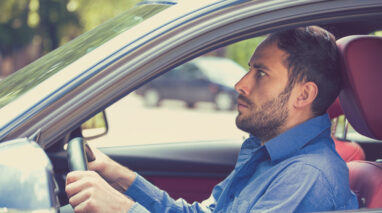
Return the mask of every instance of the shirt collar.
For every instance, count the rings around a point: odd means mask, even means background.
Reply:
[[[250,133],[249,138],[246,139],[242,145],[241,148],[242,149],[252,150],[261,146],[261,141],[256,137],[251,134]]]
[[[289,156],[297,151],[313,139],[322,133],[326,129],[330,128],[331,124],[328,114],[323,114],[325,115],[318,116],[309,120],[290,129],[288,131],[284,132],[265,143],[265,146],[272,161],[279,160]]]

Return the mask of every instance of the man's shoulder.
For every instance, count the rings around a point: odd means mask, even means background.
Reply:
[[[290,160],[296,163],[308,166],[309,167],[313,167],[322,172],[324,175],[335,176],[339,174],[348,176],[348,170],[346,164],[336,151],[335,148],[334,143],[331,138],[322,138],[314,143],[308,144],[297,152]]]
[[[343,160],[338,154],[332,146],[330,141],[322,141],[318,143],[309,144],[297,152],[294,156],[284,160],[284,162],[279,162],[284,164],[286,170],[293,170],[293,168],[298,168],[302,170],[307,170],[318,177],[323,181],[327,183],[328,187],[337,189],[342,187],[338,186],[344,186],[348,187],[349,174],[346,164]]]

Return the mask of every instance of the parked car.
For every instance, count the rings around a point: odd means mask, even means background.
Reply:
[[[76,152],[80,157],[73,163],[84,163],[84,154],[80,147],[66,149],[68,142],[77,140],[82,137],[81,128],[83,123],[117,101],[133,92],[142,85],[172,69],[212,50],[246,39],[298,26],[319,25],[327,28],[339,38],[350,35],[369,34],[382,29],[382,0],[340,0],[336,1],[292,0],[247,1],[237,0],[194,0],[192,1],[148,1],[129,10],[110,21],[79,37],[13,74],[0,82],[0,182],[0,211],[6,212],[10,209],[27,210],[46,210],[54,212],[67,205],[68,201],[65,193],[65,176],[69,171],[67,155]],[[213,186],[229,174],[235,163],[241,141],[222,140],[218,138],[214,141],[199,141],[184,143],[110,147],[99,149],[112,158],[136,171],[169,193],[175,198],[182,197],[191,202],[195,200],[199,201],[208,197]],[[378,141],[360,142],[369,163],[382,158],[382,143]],[[148,115],[137,120],[132,119],[125,122],[151,122]],[[369,105],[380,107],[379,98],[371,98]],[[362,208],[354,212],[377,212],[382,210]],[[363,84],[367,88],[375,89],[375,82]],[[380,110],[375,112],[375,120],[381,122]],[[350,117],[354,112],[345,109],[345,114]],[[349,122],[357,123],[357,117]],[[366,171],[363,177],[371,177]],[[373,77],[378,82],[382,79]],[[376,180],[382,179],[377,175]]]
[[[187,63],[181,65],[140,88],[136,91],[139,95],[143,96],[145,105],[151,107],[158,106],[162,100],[171,99],[184,101],[189,108],[193,108],[197,102],[212,102],[217,110],[233,110],[235,107],[237,97],[237,93],[234,88],[234,84],[246,73],[246,70],[232,60],[224,58],[213,57],[200,57]],[[215,71],[219,69],[219,73]]]

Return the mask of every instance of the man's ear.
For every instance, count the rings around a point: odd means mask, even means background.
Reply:
[[[294,105],[296,108],[300,108],[305,107],[312,104],[318,94],[318,89],[317,85],[313,82],[306,82],[301,84],[299,90],[300,88],[299,93],[296,100]]]

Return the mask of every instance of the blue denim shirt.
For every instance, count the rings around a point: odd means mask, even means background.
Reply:
[[[356,196],[350,191],[348,170],[345,163],[337,153],[333,142],[330,136],[330,121],[327,114],[314,118],[294,127],[270,140],[262,146],[256,137],[250,136],[242,145],[235,168],[227,178],[215,186],[209,199],[201,203],[188,204],[182,199],[174,200],[165,192],[157,188],[138,175],[135,181],[125,193],[137,202],[129,212],[243,212],[303,212],[354,209],[358,208],[358,202]]]

